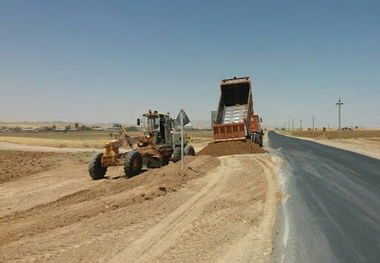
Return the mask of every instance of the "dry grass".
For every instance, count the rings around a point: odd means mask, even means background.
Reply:
[[[380,139],[380,130],[374,129],[370,129],[372,130],[342,130],[341,133],[341,139],[360,139],[358,138],[379,141]],[[327,132],[319,131],[288,131],[287,133],[294,136],[301,137],[305,137],[319,139],[339,139],[339,131],[335,130],[331,131],[325,131]]]
[[[71,148],[99,148],[103,146],[106,140],[93,140],[85,139],[81,140],[59,139],[50,139],[36,138],[14,137],[9,137],[1,136],[0,141],[6,142],[26,145],[43,146],[59,147],[66,148],[66,147]]]
[[[42,146],[77,148],[103,148],[104,143],[117,136],[117,133],[113,132],[111,137],[111,132],[93,131],[81,131],[62,133],[64,132],[45,131],[47,132],[14,132],[0,133],[0,141],[5,142],[27,145]],[[191,138],[191,142],[200,143],[211,141],[213,137],[212,131],[202,130],[193,130],[187,131],[187,135]],[[128,132],[128,135],[135,136],[142,133],[136,132]]]
[[[213,140],[213,132],[210,130],[189,130],[191,131],[187,131],[187,136],[191,138],[191,141],[197,143],[208,142]]]
[[[82,148],[98,148],[103,147],[104,143],[112,138],[109,133],[105,132],[82,131],[76,132],[69,132],[65,133],[61,132],[26,132],[0,133],[0,141],[28,145],[46,146],[59,147]]]

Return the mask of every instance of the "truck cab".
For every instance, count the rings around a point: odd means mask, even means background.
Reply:
[[[262,147],[263,145],[263,136],[264,134],[261,128],[261,119],[257,114],[253,114],[251,117],[250,133],[250,137],[251,141],[257,144]]]

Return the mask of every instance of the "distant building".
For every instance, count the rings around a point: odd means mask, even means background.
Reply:
[[[29,127],[25,128],[21,128],[22,131],[37,131],[37,128],[33,127]]]
[[[114,132],[120,131],[120,127],[114,126],[112,127],[108,127],[104,128],[105,131]]]
[[[52,128],[46,127],[40,127],[36,129],[39,131],[47,131]]]

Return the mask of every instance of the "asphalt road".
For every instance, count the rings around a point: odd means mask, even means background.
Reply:
[[[279,208],[279,213],[277,227],[277,238],[275,243],[274,262],[380,262],[380,160],[312,142],[284,136],[270,131],[269,136],[270,151],[281,157],[284,161],[280,169],[280,182],[282,189],[289,196]]]

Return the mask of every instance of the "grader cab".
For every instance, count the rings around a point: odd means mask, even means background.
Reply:
[[[148,113],[143,114],[142,119],[137,120],[138,126],[142,127],[143,135],[134,137],[128,135],[124,127],[121,127],[119,138],[105,143],[104,149],[104,153],[96,153],[89,162],[89,173],[92,179],[96,180],[104,178],[108,167],[113,166],[124,166],[124,170],[125,174],[128,178],[139,174],[143,168],[157,168],[169,164],[170,161],[175,162],[179,161],[181,157],[180,133],[174,128],[174,120],[170,118],[170,115],[161,113],[149,111]],[[185,146],[184,151],[184,155],[195,155],[195,149],[189,144],[187,138],[184,143]],[[125,152],[120,151],[120,147],[126,147],[131,149]]]

